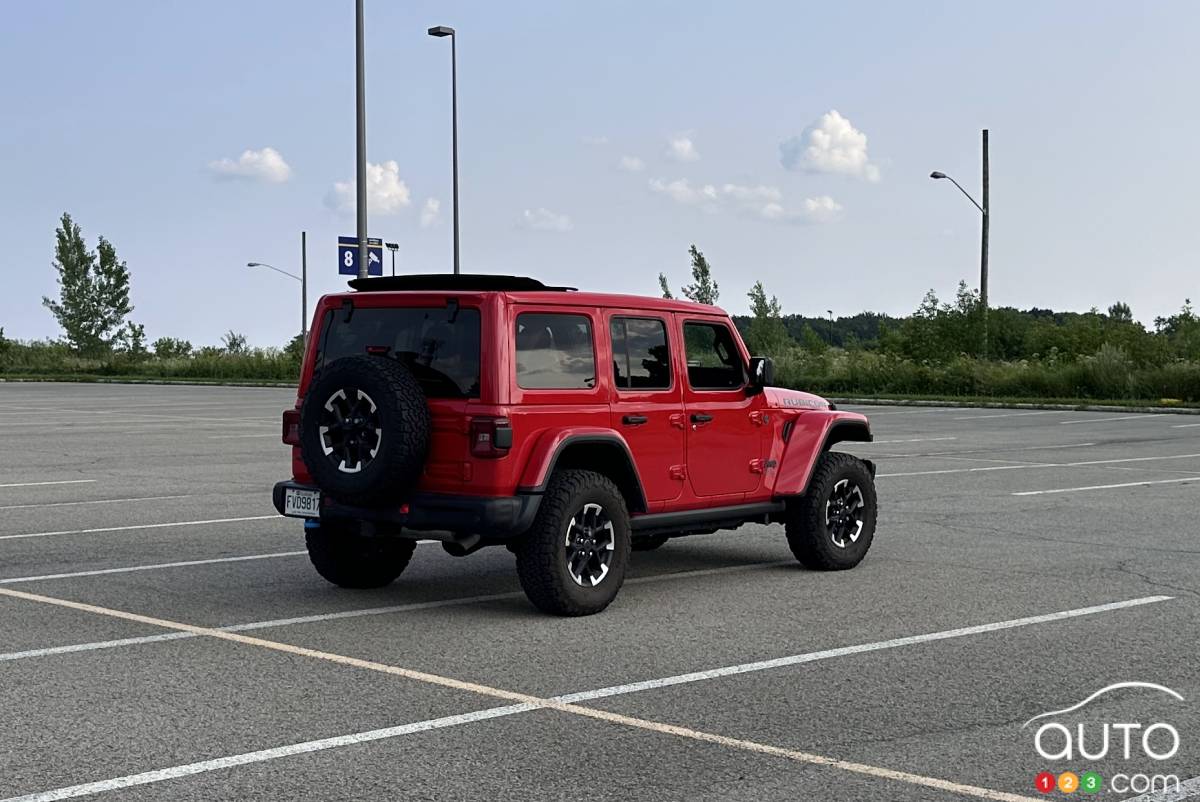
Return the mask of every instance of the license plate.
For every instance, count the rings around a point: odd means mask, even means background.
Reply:
[[[284,516],[316,518],[320,516],[320,495],[319,491],[301,489],[297,488],[287,488],[285,491]]]

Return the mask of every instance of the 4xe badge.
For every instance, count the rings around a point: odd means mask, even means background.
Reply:
[[[1184,701],[1184,697],[1170,688],[1149,682],[1121,682],[1104,687],[1074,705],[1035,716],[1024,723],[1020,729],[1031,734],[1033,748],[1042,760],[1064,763],[1064,770],[1058,772],[1042,771],[1034,778],[1035,788],[1044,795],[1052,792],[1098,794],[1106,787],[1116,793],[1175,792],[1181,787],[1178,775],[1165,773],[1163,763],[1175,757],[1181,749],[1180,731],[1169,721],[1169,705]],[[1154,692],[1144,701],[1140,702],[1138,715],[1120,714],[1115,716],[1085,711],[1088,706],[1103,697],[1131,689],[1144,689]],[[1099,771],[1088,769],[1089,764],[1098,761],[1120,765],[1123,770],[1113,774],[1107,783]]]

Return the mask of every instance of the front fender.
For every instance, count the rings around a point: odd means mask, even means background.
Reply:
[[[844,441],[869,442],[873,440],[868,419],[861,414],[843,411],[822,411],[800,413],[782,423],[772,451],[779,450],[778,464],[773,491],[776,496],[801,495],[805,492],[819,456],[836,443]]]

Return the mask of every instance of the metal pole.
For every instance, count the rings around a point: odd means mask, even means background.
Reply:
[[[834,323],[833,318],[833,314],[832,310],[826,310],[829,315],[829,344],[832,349],[834,343],[833,338],[833,329]]]
[[[990,214],[989,195],[989,165],[988,142],[988,129],[982,129],[982,223],[981,246],[980,299],[982,310],[982,353],[985,359],[988,353],[988,259]]]
[[[307,341],[307,262],[306,239],[306,232],[302,231],[301,239],[302,241],[302,271],[301,275],[302,317],[302,329],[301,333],[304,340]]]
[[[452,144],[453,152],[452,156],[453,170],[453,216],[454,256],[454,274],[458,275],[460,271],[459,209],[458,147],[457,104],[456,59],[456,32],[451,35],[452,61]]]
[[[358,277],[363,280],[368,277],[369,260],[366,193],[366,138],[364,37],[364,0],[356,0],[356,142],[357,234],[359,242],[359,254]]]

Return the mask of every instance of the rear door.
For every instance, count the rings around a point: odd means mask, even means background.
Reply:
[[[612,428],[620,432],[629,444],[649,504],[653,506],[674,500],[682,494],[685,480],[685,421],[682,409],[682,382],[673,368],[678,342],[671,343],[671,317],[612,311],[606,315],[611,346],[614,392],[611,407]]]
[[[687,424],[686,437],[687,471],[693,492],[701,497],[738,496],[721,500],[735,502],[746,493],[756,490],[761,480],[761,432],[751,415],[764,404],[762,394],[746,395],[746,368],[734,334],[725,319],[682,319],[683,343],[687,368],[684,396]]]

